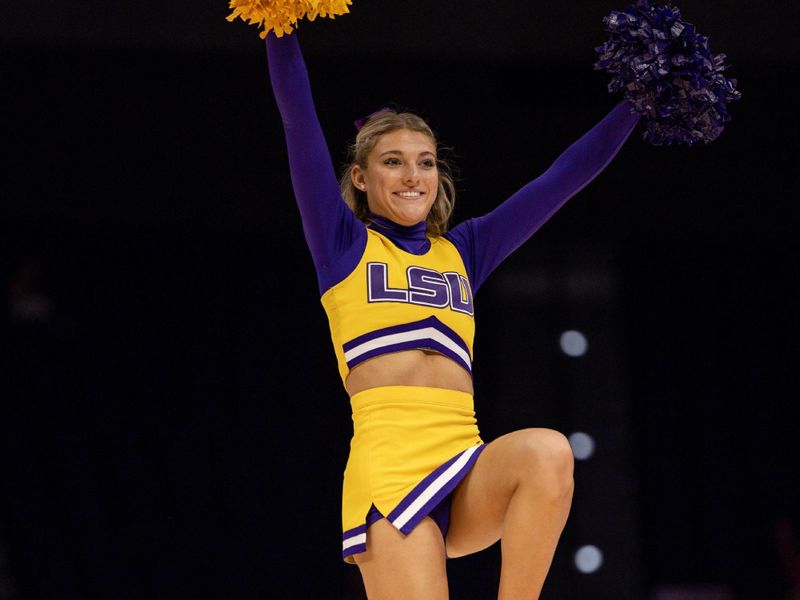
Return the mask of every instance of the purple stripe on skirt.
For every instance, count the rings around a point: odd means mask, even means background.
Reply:
[[[343,559],[347,557],[352,555],[361,553],[366,552],[366,543],[361,544],[357,544],[347,548],[342,551],[342,557]]]
[[[343,559],[348,556],[366,551],[366,542],[355,544],[344,549],[344,544],[347,540],[366,533],[367,525],[365,524],[351,529],[343,533],[343,544],[342,557]]]
[[[468,473],[480,454],[485,448],[486,444],[481,444],[472,454],[464,465],[412,516],[408,521],[398,529],[406,535],[448,495]],[[394,522],[420,495],[424,493],[433,482],[464,454],[463,451],[443,464],[423,479],[398,505],[387,517],[390,521]]]
[[[428,514],[439,528],[443,538],[446,538],[447,533],[449,526],[451,502],[452,497],[450,493],[445,498],[434,507]],[[373,505],[372,505],[366,519],[367,529],[375,522],[386,517]]]
[[[350,538],[366,532],[367,525],[362,525],[343,532],[343,542]]]
[[[366,517],[366,526],[367,528],[380,519],[384,518],[384,515],[376,508],[374,504],[372,504],[368,513]]]

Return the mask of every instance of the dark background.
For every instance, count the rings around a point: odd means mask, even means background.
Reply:
[[[0,23],[1,113],[6,152],[0,190],[0,265],[3,285],[0,354],[0,599],[249,598],[362,598],[357,569],[340,562],[339,494],[351,424],[291,189],[280,122],[269,88],[263,49],[254,26],[226,22],[226,4],[177,2],[113,4],[94,2],[8,6]],[[542,598],[788,599],[800,579],[798,558],[785,563],[781,540],[796,554],[800,533],[797,418],[798,382],[798,116],[789,86],[798,76],[797,3],[691,2],[678,4],[718,52],[725,52],[743,95],[724,134],[708,146],[656,148],[633,135],[610,166],[495,272],[476,296],[475,401],[484,440],[530,425],[592,434],[596,454],[576,465],[576,500]],[[598,2],[360,2],[338,19],[302,24],[300,33],[321,120],[337,165],[354,132],[351,121],[391,102],[427,117],[460,166],[455,222],[486,212],[536,175],[614,105],[603,74],[592,70],[595,47],[604,41],[601,17],[624,6]],[[448,563],[453,599],[495,597],[499,563],[499,547]],[[602,549],[603,566],[589,575],[576,570],[572,555],[587,542]],[[559,334],[580,329],[590,342],[587,355],[572,359],[558,349]]]

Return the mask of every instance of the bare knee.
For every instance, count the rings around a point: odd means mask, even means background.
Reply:
[[[517,441],[519,485],[535,485],[555,500],[570,499],[574,484],[573,480],[574,456],[568,440],[563,434],[555,430],[540,428],[532,428],[516,432]]]

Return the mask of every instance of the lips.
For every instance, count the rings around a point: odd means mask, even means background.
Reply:
[[[422,192],[416,191],[418,192],[396,192],[394,193],[402,198],[409,199],[417,199],[423,196],[423,192]]]

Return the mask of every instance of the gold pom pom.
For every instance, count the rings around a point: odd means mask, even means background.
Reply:
[[[234,10],[226,19],[231,22],[239,17],[248,23],[264,27],[259,36],[263,39],[270,30],[274,31],[277,37],[281,37],[285,33],[291,33],[296,26],[299,19],[306,18],[312,22],[317,16],[333,18],[349,12],[348,6],[352,4],[352,0],[230,0],[229,7]]]

